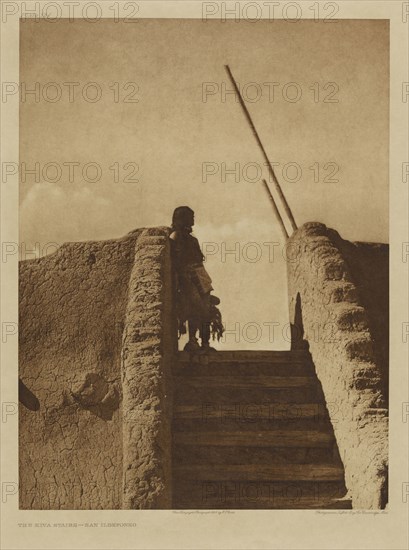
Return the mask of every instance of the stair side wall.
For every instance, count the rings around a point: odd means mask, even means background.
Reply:
[[[130,280],[122,352],[123,418],[123,509],[162,509],[171,508],[172,500],[171,465],[171,435],[172,401],[171,363],[174,341],[172,337],[172,312],[170,249],[167,229],[153,228],[144,231],[135,245],[135,261]]]
[[[364,307],[365,300],[359,285],[352,275],[355,268],[352,254],[346,259],[336,232],[319,223],[307,223],[292,235],[287,244],[287,261],[290,319],[292,326],[292,348],[303,348],[308,344],[324,394],[345,471],[345,481],[355,509],[377,509],[386,507],[387,499],[388,429],[387,398],[385,387],[386,366],[380,362],[371,322],[372,312]],[[388,294],[387,286],[383,291]]]
[[[380,368],[383,382],[382,388],[383,394],[388,400],[389,386],[389,257],[389,245],[380,243],[350,242],[341,238],[337,232],[329,231],[330,238],[339,249],[346,262],[358,290],[361,303],[366,310],[371,334],[373,338],[376,361]]]
[[[19,505],[21,509],[84,509],[171,508],[171,441],[170,436],[171,398],[169,378],[175,338],[171,309],[171,272],[168,227],[134,230],[123,238],[108,241],[65,243],[53,254],[39,259],[19,262],[19,367],[20,389],[19,418]]]

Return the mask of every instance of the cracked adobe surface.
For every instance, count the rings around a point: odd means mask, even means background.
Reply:
[[[52,255],[39,259],[20,262],[20,319],[19,360],[20,394],[19,447],[20,509],[77,509],[120,508],[122,501],[122,444],[120,356],[129,277],[133,265],[135,242],[141,230],[137,230],[118,240],[94,242],[66,243]]]

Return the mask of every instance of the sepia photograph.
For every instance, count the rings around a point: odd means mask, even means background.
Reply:
[[[407,105],[409,88],[391,76],[391,60],[397,53],[386,11],[374,17],[340,17],[343,2],[179,2],[170,16],[162,2],[106,2],[93,2],[40,4],[39,13],[23,14],[21,3],[8,2],[2,17],[18,17],[18,82],[2,78],[2,103],[18,104],[18,158],[2,156],[2,192],[16,183],[18,245],[2,236],[3,261],[14,261],[17,323],[3,317],[2,342],[14,337],[16,406],[7,398],[2,419],[14,416],[17,442],[16,480],[2,486],[2,500],[15,499],[18,526],[29,544],[32,513],[44,522],[42,536],[57,526],[85,533],[82,539],[59,541],[63,548],[105,548],[102,527],[116,526],[128,542],[123,548],[162,548],[157,538],[136,542],[142,511],[168,513],[166,526],[191,521],[191,537],[165,548],[379,548],[345,533],[327,545],[307,539],[234,538],[232,521],[278,525],[305,511],[305,530],[313,517],[343,530],[342,521],[362,520],[366,536],[397,510],[394,494],[408,510],[409,484],[391,450],[408,421],[404,368],[389,349],[408,341],[407,303],[398,296],[389,243],[406,266],[409,249],[390,229],[402,214],[392,209],[391,150],[397,143],[391,128],[391,112],[397,93]],[[195,521],[230,522],[230,539],[194,539]],[[389,311],[400,304],[404,309],[397,338]],[[392,438],[389,423],[389,401],[402,425]],[[144,4],[155,4],[157,17],[143,13]],[[408,176],[408,163],[397,166],[403,179]],[[190,3],[201,15],[190,16]],[[402,461],[408,443],[402,440]]]
[[[20,159],[23,164],[20,192],[20,229],[28,257],[20,262],[19,287],[20,463],[20,507],[29,509],[192,508],[385,508],[388,500],[388,197],[389,27],[387,21],[302,22],[296,26],[283,22],[245,23],[162,19],[139,21],[118,34],[115,20],[92,26],[86,22],[25,22],[21,25],[20,66],[24,98],[20,113]]]

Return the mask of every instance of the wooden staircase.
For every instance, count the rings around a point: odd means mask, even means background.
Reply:
[[[200,355],[179,352],[174,367],[173,470],[173,509],[318,509],[351,508],[351,502],[345,498],[344,470],[339,455],[323,394],[308,351],[228,351]]]

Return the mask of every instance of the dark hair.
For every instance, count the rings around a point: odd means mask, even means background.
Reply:
[[[179,206],[174,210],[172,218],[172,229],[179,228],[190,225],[190,219],[194,212],[192,209],[187,206]]]

